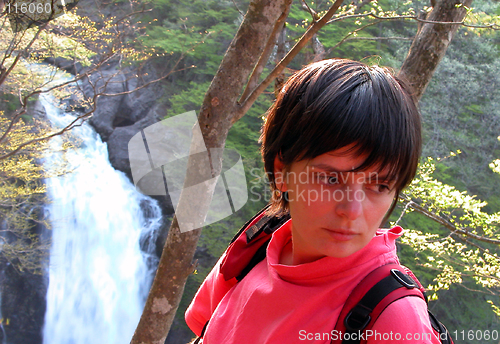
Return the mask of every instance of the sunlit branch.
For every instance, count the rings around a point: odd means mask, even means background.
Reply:
[[[415,202],[410,200],[404,195],[400,195],[400,198],[404,201],[410,203],[409,207],[433,220],[438,223],[445,227],[454,233],[483,242],[498,245],[500,245],[500,240],[489,238],[472,233],[470,231],[463,229],[457,227],[442,217],[428,210]]]
[[[346,39],[345,39],[344,43],[348,41],[355,40],[369,40],[373,41],[392,40],[406,40],[410,41],[414,39],[414,37],[350,37]]]
[[[283,70],[304,47],[318,30],[326,24],[338,9],[342,3],[342,0],[337,0],[335,2],[324,16],[316,22],[311,25],[301,38],[280,62],[275,67],[271,72],[249,95],[240,105],[238,113],[231,119],[234,123],[243,116],[249,109],[258,97]]]
[[[20,117],[26,113],[26,108],[27,100],[31,97],[40,94],[44,93],[48,93],[52,91],[77,82],[87,77],[114,56],[109,56],[97,64],[90,70],[85,73],[79,74],[70,80],[53,86],[46,89],[41,89],[46,85],[51,81],[49,81],[41,85],[38,89],[28,94],[23,97],[19,94],[21,106],[21,109],[17,110],[15,114],[10,121],[9,126],[5,130],[5,131],[0,138],[0,143],[4,141],[12,129],[14,125],[20,118]],[[0,156],[0,161],[2,158]],[[18,90],[21,92],[21,89]]]
[[[16,58],[15,59],[11,64],[7,70],[2,72],[0,75],[0,85],[2,85],[7,77],[11,72],[17,64],[22,55],[23,54],[17,54]],[[46,24],[41,25],[36,33],[29,43],[26,46],[23,50],[26,51],[31,47],[38,38],[40,34],[46,27],[48,23],[44,23]]]
[[[174,70],[165,75],[161,77],[146,83],[132,90],[121,92],[111,94],[107,93],[101,93],[100,96],[104,96],[109,97],[131,94],[139,90],[147,87],[151,85],[167,78],[172,74],[178,72],[187,70],[193,68],[195,68],[195,66],[191,66],[183,68]]]
[[[444,25],[460,25],[465,27],[487,29],[500,30],[500,26],[495,23],[484,25],[477,25],[469,24],[465,23],[465,18],[463,21],[455,22],[450,22],[432,21],[420,18],[415,15],[408,15],[386,16],[380,16],[370,12],[368,13],[356,14],[340,16],[332,19],[327,23],[329,24],[346,19],[355,18],[370,17],[381,20],[403,20],[407,19],[414,20],[421,23],[433,24]]]

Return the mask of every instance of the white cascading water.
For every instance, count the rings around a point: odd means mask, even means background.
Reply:
[[[76,149],[62,151],[63,140],[59,136],[50,141],[54,153],[47,157],[44,164],[48,170],[58,170],[61,161],[66,161],[66,172],[62,176],[47,178],[46,183],[51,202],[47,207],[51,224],[52,245],[50,253],[49,276],[44,332],[44,344],[120,344],[129,343],[139,320],[156,265],[152,254],[154,247],[155,234],[161,222],[160,208],[155,201],[139,193],[124,174],[113,169],[109,163],[106,145],[88,124],[73,129],[71,133],[79,142]],[[72,114],[64,113],[54,105],[55,101],[51,96],[41,94],[40,99],[53,126],[62,128],[76,117]]]

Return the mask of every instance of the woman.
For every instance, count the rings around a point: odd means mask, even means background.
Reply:
[[[279,214],[289,212],[291,219],[274,232],[268,245],[266,258],[258,264],[238,283],[233,279],[226,281],[220,270],[227,252],[205,280],[186,313],[186,322],[198,336],[207,322],[203,343],[208,344],[217,343],[302,343],[306,341],[329,343],[332,338],[325,338],[324,334],[332,333],[343,306],[354,287],[373,270],[385,264],[398,263],[394,241],[403,233],[400,227],[384,230],[378,229],[395,207],[399,192],[410,183],[416,172],[421,149],[421,123],[416,103],[408,87],[385,68],[367,66],[358,62],[337,59],[317,62],[305,67],[287,81],[269,112],[262,131],[262,154],[273,195],[268,213]],[[405,297],[390,304],[375,322],[368,343],[394,343],[400,340],[406,343],[440,343],[431,328],[424,299]]]

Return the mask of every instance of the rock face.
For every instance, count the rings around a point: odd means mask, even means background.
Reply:
[[[80,72],[83,68],[83,67],[80,62],[78,62],[74,63],[74,62],[61,57],[48,57],[45,61],[46,63],[51,64],[71,74],[75,75]]]
[[[91,118],[90,122],[104,142],[108,143],[111,164],[117,169],[124,172],[131,177],[127,146],[130,138],[146,127],[156,122],[160,119],[158,112],[160,112],[159,106],[155,105],[160,95],[159,86],[155,84],[136,90],[153,79],[153,73],[148,73],[150,78],[138,80],[137,76],[131,71],[121,71],[112,65],[105,69],[92,74],[83,84],[82,90],[87,99],[96,99],[96,106]]]
[[[162,94],[160,83],[149,83],[159,77],[152,67],[143,67],[141,71],[125,70],[119,70],[117,64],[111,64],[90,75],[88,79],[83,82],[82,90],[88,99],[96,99],[96,106],[91,118],[90,122],[103,141],[107,143],[110,163],[114,168],[123,172],[133,181],[131,172],[128,148],[128,144],[131,138],[145,128],[161,120],[166,112],[165,107],[158,101]],[[154,196],[160,203],[164,217],[171,215],[175,212],[168,196]],[[164,223],[158,234],[156,253],[160,257],[168,231],[168,223]]]
[[[42,331],[46,306],[46,296],[48,284],[48,280],[47,276],[18,271],[5,261],[0,264],[0,280],[2,299],[2,321],[3,329],[0,333],[1,342],[12,344],[42,344]]]

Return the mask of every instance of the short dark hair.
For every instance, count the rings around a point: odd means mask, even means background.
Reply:
[[[408,85],[387,68],[376,66],[368,66],[359,62],[342,59],[329,59],[310,64],[290,77],[279,93],[275,102],[268,111],[261,135],[261,151],[272,192],[271,211],[288,211],[288,202],[285,197],[277,197],[274,191],[277,189],[274,172],[274,161],[277,156],[287,169],[295,161],[314,158],[322,154],[354,144],[352,150],[354,154],[366,154],[367,158],[357,170],[362,170],[372,166],[389,167],[389,178],[395,178],[396,197],[386,217],[394,210],[399,192],[411,182],[416,172],[421,152],[421,121],[416,99]]]

